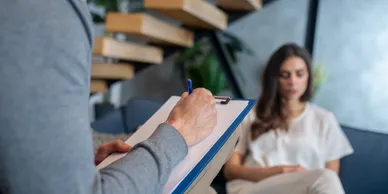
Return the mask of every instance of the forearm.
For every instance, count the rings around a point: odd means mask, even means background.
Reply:
[[[159,193],[164,185],[167,181],[173,167],[184,158],[188,150],[187,146],[182,136],[172,127],[163,123],[150,138],[144,142],[134,147],[132,151],[125,157],[100,171],[100,179],[96,181],[95,189],[99,191],[93,193]]]
[[[273,172],[270,168],[252,168],[239,165],[235,164],[237,165],[230,165],[226,166],[224,172],[227,179],[230,180],[240,179],[255,182],[262,180],[271,176],[275,175],[277,173]]]
[[[327,161],[325,165],[325,168],[330,169],[337,173],[338,175],[340,167],[340,163],[339,160],[334,160],[332,161]]]
[[[160,193],[163,187],[166,183],[173,167],[184,158],[188,150],[187,146],[183,138],[176,129],[169,125],[165,124],[161,124],[153,135],[149,139],[135,147],[133,149],[129,154],[122,159],[105,168],[100,171],[100,175],[96,182],[94,189],[101,192],[93,192],[96,193]]]

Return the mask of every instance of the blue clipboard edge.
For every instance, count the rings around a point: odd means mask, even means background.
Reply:
[[[172,193],[173,194],[179,194],[184,193],[195,180],[201,173],[203,170],[210,162],[230,137],[232,135],[239,125],[248,114],[254,106],[256,104],[256,100],[246,100],[248,104],[245,108],[235,120],[221,137],[214,145],[205,155],[200,161],[190,172],[181,182],[175,189]],[[246,99],[233,99],[236,100],[244,100]]]

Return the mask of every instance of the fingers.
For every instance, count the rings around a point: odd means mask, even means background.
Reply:
[[[306,169],[299,165],[292,165],[294,166],[289,166],[290,170],[289,168],[289,172],[296,172],[305,171]]]
[[[307,169],[303,168],[305,167],[299,166],[297,167],[297,171],[305,171]]]
[[[213,96],[213,94],[208,90],[204,88],[198,88],[194,90],[193,93],[198,93],[210,96]]]
[[[115,152],[127,152],[131,150],[131,146],[128,145],[124,142],[120,140],[115,140],[115,141],[102,144],[99,148],[97,152],[97,154],[111,154]]]
[[[208,90],[204,88],[198,88],[194,90],[193,93],[201,95],[207,100],[205,101],[209,103],[213,106],[211,107],[214,107],[216,106],[216,102],[214,98],[212,93]]]
[[[128,145],[124,142],[120,140],[116,140],[116,141],[105,143],[100,146],[97,151],[95,155],[95,164],[97,165],[103,161],[105,159],[111,154],[114,153],[123,153],[128,152],[130,151],[132,147]]]
[[[114,144],[115,148],[115,152],[128,152],[130,151],[132,147],[127,144],[124,142],[120,140],[116,140]]]
[[[185,98],[189,95],[188,92],[184,92],[181,96],[181,99],[184,99]]]
[[[210,111],[210,115],[211,115],[215,118],[211,121],[215,122],[212,124],[214,125],[213,128],[217,123],[217,115],[216,102],[215,98],[214,98],[212,93],[208,90],[204,88],[199,88],[194,91],[193,90],[193,94],[195,92],[199,94],[204,95],[206,100],[206,103],[209,103],[210,106],[207,106],[207,110]]]
[[[177,104],[182,102],[187,96],[188,98],[189,93],[188,95],[188,92],[183,92],[185,93],[182,93],[181,97]]]
[[[208,90],[204,88],[198,88],[193,91],[192,95],[194,95],[203,99],[205,99],[206,103],[209,103],[215,107],[216,103],[216,102],[211,92]],[[180,103],[186,98],[189,96],[188,92],[184,92],[181,96],[181,99],[177,102]]]

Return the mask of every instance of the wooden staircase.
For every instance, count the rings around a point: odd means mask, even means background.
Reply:
[[[239,10],[252,11],[259,10],[262,6],[262,0],[216,0],[217,4],[226,9],[233,10]]]
[[[91,70],[91,74],[92,78],[97,79],[129,79],[133,77],[134,75],[134,67],[130,64],[119,64],[99,63],[93,63],[92,66]]]
[[[95,39],[95,45],[92,52],[93,55],[101,56],[111,58],[133,61],[148,63],[152,63],[161,64],[163,60],[163,50],[157,47],[150,46],[146,45],[142,45],[128,42],[119,41],[109,37],[99,37]]]
[[[179,27],[174,26],[170,24],[160,20],[148,14],[143,13],[133,14],[109,13],[106,18],[106,30],[113,32],[119,32],[128,34],[137,38],[160,44],[169,44],[181,46],[185,47],[189,47],[193,46],[194,35],[192,32]]]
[[[126,61],[155,64],[163,64],[163,48],[156,47],[160,45],[172,45],[184,48],[192,47],[194,43],[194,33],[182,27],[171,24],[146,13],[132,13],[128,14],[118,13],[107,13],[105,23],[105,31],[115,33],[121,33],[134,38],[145,41],[157,46],[153,46],[131,42],[117,40],[111,37],[96,37],[92,54],[96,56],[102,57],[111,63],[93,62],[91,69],[91,76],[90,93],[103,92],[108,89],[108,81],[112,80],[131,79],[135,74],[135,69],[132,64],[114,63],[110,61],[124,60]],[[223,11],[204,0],[144,0],[144,5],[146,9],[154,11],[178,21],[181,23],[194,29],[199,28],[217,30],[223,30],[227,28],[228,17]],[[225,9],[240,10],[258,10],[261,6],[261,0],[216,0],[217,4]]]
[[[90,83],[90,93],[92,93],[105,92],[107,89],[107,85],[106,81],[102,80],[94,80],[92,79]]]
[[[203,0],[143,0],[146,8],[160,13],[175,19],[181,22],[186,25],[199,28],[214,29],[218,29],[222,30],[226,29],[227,25],[227,16],[224,12]]]

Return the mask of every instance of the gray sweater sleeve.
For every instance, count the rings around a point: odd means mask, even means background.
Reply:
[[[185,142],[181,135],[174,128],[167,124],[161,124],[151,138],[135,147],[133,151],[121,160],[117,161],[111,165],[105,168],[100,171],[100,177],[97,177],[95,188],[101,192],[93,192],[96,193],[159,193],[167,181],[172,169],[187,153],[187,147]]]
[[[86,3],[81,0],[43,0],[23,1],[1,1],[0,12],[0,124],[1,131],[0,140],[0,193],[54,194],[59,193],[100,194],[107,193],[111,194],[120,193],[158,193],[167,180],[173,166],[179,162],[187,153],[187,146],[181,135],[172,127],[166,124],[160,125],[150,139],[138,145],[127,156],[104,169],[99,172],[94,166],[91,133],[88,118],[88,106],[91,54],[92,44],[91,22]]]

